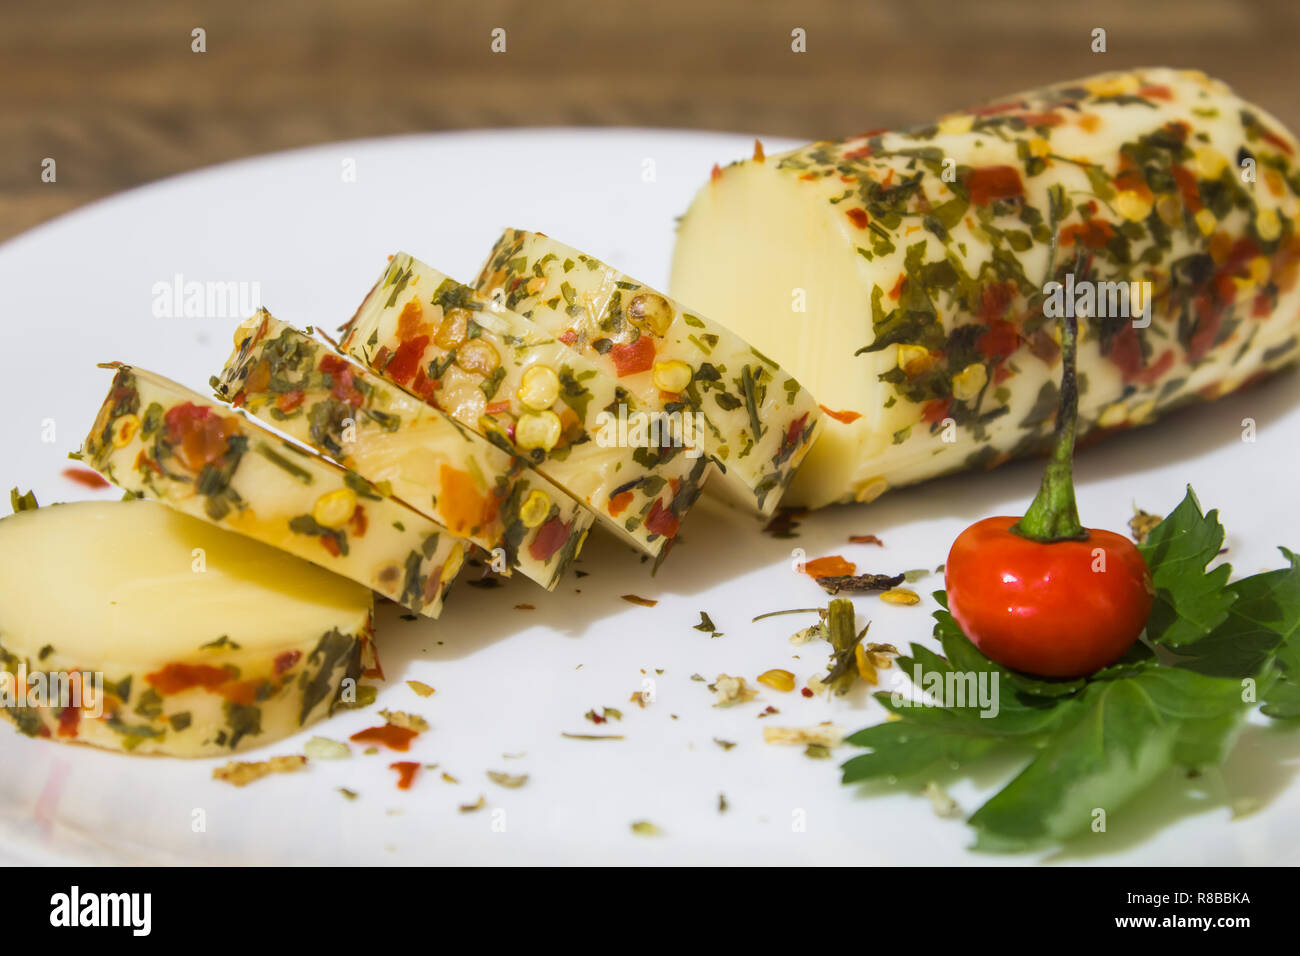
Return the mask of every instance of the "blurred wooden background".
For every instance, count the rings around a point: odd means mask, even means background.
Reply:
[[[99,197],[167,175],[239,157],[334,140],[420,131],[504,126],[615,125],[711,128],[814,138],[915,121],[1039,83],[1137,64],[1194,66],[1221,77],[1294,128],[1300,127],[1300,4],[1294,0],[680,0],[281,0],[142,0],[121,4],[97,0],[2,0],[0,15],[0,240]],[[1107,53],[1090,52],[1090,30],[1107,29]],[[57,183],[40,181],[43,158],[57,161]],[[807,53],[791,52],[791,30],[806,30]],[[206,30],[206,53],[191,52],[191,30]],[[490,50],[493,28],[506,30],[506,53]]]

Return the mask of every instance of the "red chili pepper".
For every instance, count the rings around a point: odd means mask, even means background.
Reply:
[[[616,345],[610,350],[610,356],[614,363],[617,375],[621,377],[646,371],[652,368],[655,356],[655,348],[650,336],[641,336],[632,343]]]
[[[570,536],[571,526],[556,515],[540,526],[533,540],[529,545],[529,553],[534,560],[545,562],[558,552]]]
[[[968,638],[989,658],[1010,668],[1046,677],[1075,677],[1087,675],[1118,660],[1133,644],[1145,628],[1152,605],[1153,589],[1150,572],[1136,546],[1124,536],[1081,526],[1071,477],[1077,417],[1076,320],[1070,316],[1063,322],[1062,347],[1063,372],[1056,442],[1038,494],[1022,519],[1005,516],[983,519],[962,532],[953,545],[944,568],[949,610]]]

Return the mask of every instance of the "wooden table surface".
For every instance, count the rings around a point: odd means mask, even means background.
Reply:
[[[239,157],[329,141],[418,131],[513,126],[591,125],[707,128],[817,138],[912,122],[1038,84],[1136,65],[1193,66],[1220,77],[1294,129],[1300,126],[1300,4],[1292,0],[1074,0],[644,0],[482,0],[451,2],[308,0],[140,0],[122,5],[98,0],[3,0],[0,17],[0,240],[106,194],[180,172]],[[1091,30],[1106,29],[1107,53],[1091,52]],[[806,30],[806,53],[791,52],[791,32]],[[57,181],[41,182],[42,160],[56,160]],[[505,29],[506,52],[492,52],[492,30]],[[192,30],[205,30],[206,52],[192,52]]]

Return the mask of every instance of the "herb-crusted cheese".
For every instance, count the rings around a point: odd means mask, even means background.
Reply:
[[[370,650],[372,596],[368,589],[277,550],[149,501],[69,503],[21,512],[0,521],[0,606],[3,610],[0,658],[0,709],[27,735],[133,752],[195,757],[228,753],[274,742],[327,715],[355,684]]]
[[[510,229],[498,240],[475,284],[481,295],[527,317],[583,354],[625,388],[644,409],[699,416],[698,438],[702,448],[716,461],[727,497],[769,515],[816,438],[820,414],[815,400],[775,362],[732,331],[600,261],[541,234]]]
[[[83,459],[120,487],[293,554],[360,583],[417,612],[434,618],[440,613],[445,592],[463,564],[467,542],[339,465],[285,440],[224,405],[152,373],[119,364],[110,390],[82,450]]]
[[[711,461],[667,429],[621,430],[615,426],[621,405],[639,412],[637,402],[619,382],[535,324],[512,312],[492,310],[476,291],[399,252],[344,330],[342,349],[383,376],[519,457],[591,509],[606,526],[646,553],[657,557],[675,536],[682,518],[698,496]]]
[[[1054,331],[1067,296],[1080,316],[1080,431],[1097,433],[1145,423],[1176,406],[1220,396],[1297,358],[1300,307],[1296,142],[1275,120],[1202,73],[1145,68],[1057,85],[899,132],[876,131],[716,169],[681,223],[675,254],[672,290],[782,362],[829,409],[824,435],[791,486],[786,503],[816,506],[844,500],[869,500],[886,489],[964,468],[984,468],[1043,447],[1054,425],[1058,353]],[[1150,325],[1133,321],[1135,287],[1150,307]]]
[[[493,553],[499,549],[506,569],[515,568],[550,590],[579,552],[595,516],[518,458],[320,342],[261,311],[242,325],[236,333],[236,347],[219,378],[213,382],[218,395],[337,461],[452,531]]]

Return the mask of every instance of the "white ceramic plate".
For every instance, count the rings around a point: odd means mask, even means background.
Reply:
[[[216,762],[137,758],[28,739],[0,724],[0,859],[12,862],[364,863],[895,863],[932,865],[1046,860],[1093,863],[1292,863],[1300,837],[1300,736],[1252,725],[1224,767],[1191,783],[1174,775],[1110,818],[1108,831],[1048,856],[994,857],[970,854],[965,824],[935,817],[926,798],[912,794],[876,795],[838,785],[838,760],[809,760],[799,748],[764,745],[763,725],[806,727],[827,719],[850,731],[883,718],[863,692],[832,702],[764,689],[758,702],[721,710],[694,675],[755,675],[780,666],[805,679],[825,669],[824,645],[791,646],[786,638],[806,621],[788,617],[750,624],[759,611],[825,604],[819,587],[791,569],[791,547],[856,559],[863,569],[895,571],[940,565],[955,534],[978,516],[1021,512],[1037,488],[1040,465],[1024,463],[893,493],[871,506],[832,508],[804,520],[796,540],[773,540],[750,518],[707,503],[688,516],[677,548],[656,578],[628,548],[594,534],[575,574],[550,596],[521,578],[496,591],[457,586],[440,621],[404,622],[390,606],[381,613],[378,638],[388,679],[373,710],[343,714],[245,758],[298,752],[311,734],[340,739],[377,722],[380,706],[420,713],[432,723],[409,757],[439,767],[398,792],[388,753],[325,764],[237,789],[210,779]],[[156,369],[200,390],[226,357],[236,318],[155,318],[155,284],[175,280],[259,282],[262,302],[288,322],[334,328],[348,317],[393,250],[404,249],[464,280],[470,280],[503,227],[539,228],[655,284],[666,284],[675,221],[713,166],[749,154],[752,137],[628,130],[495,132],[433,135],[334,145],[224,165],[135,190],[68,215],[0,246],[0,443],[4,482],[34,488],[42,502],[119,493],[86,491],[62,476],[109,382],[96,362],[118,359]],[[1300,433],[1300,378],[1292,375],[1087,450],[1077,466],[1084,523],[1122,530],[1134,504],[1165,514],[1192,482],[1206,506],[1221,508],[1233,562],[1242,574],[1281,564],[1274,544],[1300,547],[1293,478]],[[872,639],[898,644],[929,640],[934,602],[896,608],[859,596],[859,620],[872,619]],[[1015,769],[1005,767],[949,789],[968,813]],[[530,775],[522,789],[503,789],[485,778],[489,769]],[[606,705],[622,710],[623,721],[594,727],[583,714]],[[622,733],[621,741],[564,740],[565,731]],[[705,610],[725,636],[713,638],[693,628]],[[845,543],[851,533],[880,535],[884,549]],[[629,825],[645,819],[662,829],[659,837],[636,836]],[[438,689],[421,700],[404,683],[415,678]],[[659,599],[654,609],[625,603],[627,592]],[[642,711],[628,697],[649,688],[656,701]],[[1257,441],[1241,442],[1241,422],[1257,421]],[[934,576],[917,586],[926,595],[943,584]],[[461,813],[483,794],[486,809]],[[1260,807],[1234,820],[1231,808]],[[781,714],[757,718],[769,703]]]

